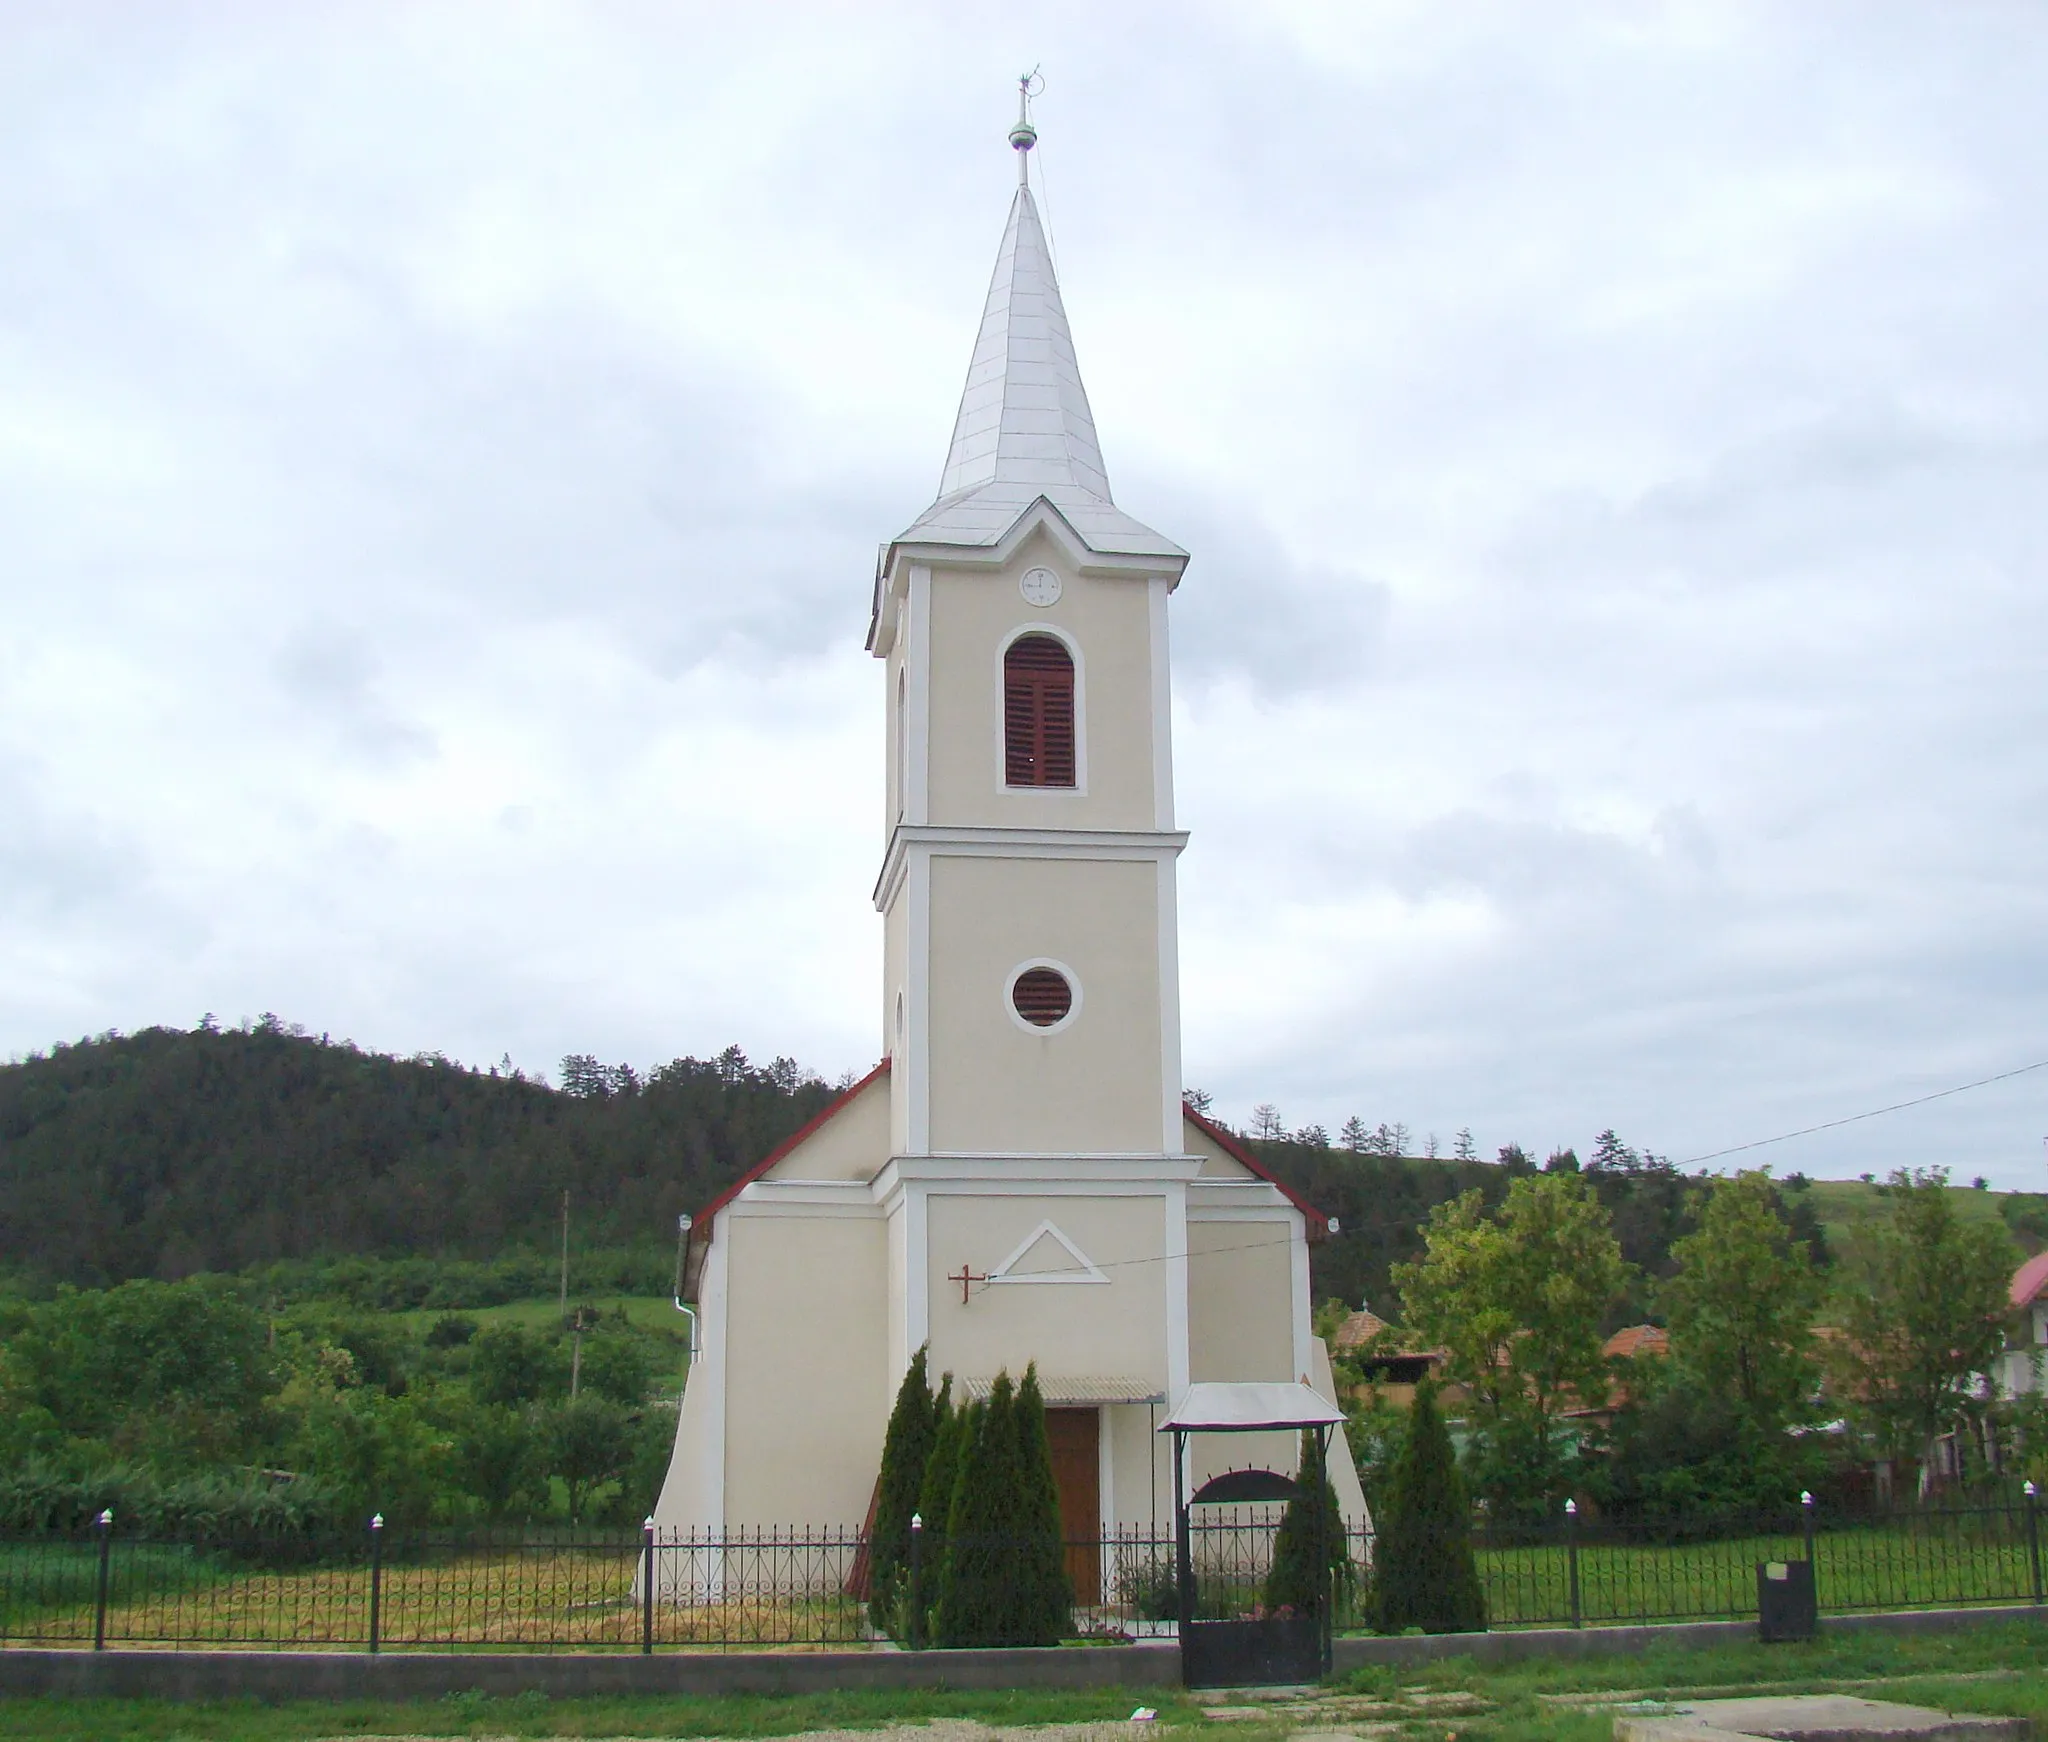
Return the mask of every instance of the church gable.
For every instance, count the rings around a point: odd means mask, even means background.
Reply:
[[[755,1178],[774,1181],[869,1181],[890,1156],[890,1106],[886,1067],[878,1067],[772,1155]]]
[[[1184,1137],[1187,1153],[1200,1157],[1203,1163],[1200,1177],[1216,1179],[1251,1180],[1257,1177],[1252,1170],[1230,1154],[1206,1127],[1189,1114],[1184,1117]]]

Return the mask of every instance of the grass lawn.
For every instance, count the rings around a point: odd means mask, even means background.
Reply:
[[[1848,1635],[1800,1646],[1727,1645],[1703,1650],[1663,1647],[1630,1657],[1549,1660],[1492,1669],[1458,1658],[1425,1667],[1369,1670],[1285,1706],[1259,1703],[1257,1717],[1219,1723],[1204,1710],[1250,1705],[1238,1695],[1122,1691],[970,1693],[862,1692],[798,1697],[547,1699],[533,1693],[499,1700],[466,1695],[412,1703],[297,1703],[267,1707],[252,1702],[0,1701],[0,1738],[292,1742],[341,1737],[770,1737],[961,1718],[1005,1726],[1085,1724],[1142,1737],[1124,1722],[1139,1697],[1158,1710],[1160,1725],[1183,1737],[1193,1728],[1212,1730],[1220,1742],[1277,1742],[1295,1732],[1391,1723],[1398,1742],[1609,1742],[1614,1706],[1624,1700],[1838,1691],[1956,1710],[2028,1716],[2041,1734],[2048,1714],[2048,1627],[2026,1623],[1968,1628],[1916,1639]]]

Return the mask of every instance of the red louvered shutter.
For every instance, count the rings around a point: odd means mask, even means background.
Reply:
[[[1065,646],[1054,637],[1032,633],[1012,643],[1005,656],[1005,780],[1011,786],[1068,787],[1075,786],[1076,754],[1073,664]]]
[[[1031,968],[1018,976],[1012,988],[1013,1006],[1022,1018],[1035,1026],[1050,1027],[1064,1019],[1072,1008],[1072,990],[1066,979],[1052,968]]]

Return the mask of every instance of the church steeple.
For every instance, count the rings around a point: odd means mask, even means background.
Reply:
[[[939,497],[993,482],[1076,486],[1108,503],[1111,491],[1058,283],[1036,203],[1028,185],[1020,185],[1014,196],[976,340],[940,486]]]
[[[884,566],[905,546],[987,547],[999,544],[1038,501],[1050,504],[1089,550],[1105,555],[1186,560],[1182,548],[1116,508],[1028,167],[1037,134],[1028,117],[1029,78],[1021,83],[1019,120],[1008,136],[1018,158],[1019,177],[986,300],[935,503],[884,552]]]

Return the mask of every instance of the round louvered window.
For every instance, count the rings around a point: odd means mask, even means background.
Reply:
[[[1012,983],[1011,998],[1015,1013],[1027,1023],[1037,1028],[1052,1028],[1063,1022],[1071,1013],[1074,1003],[1073,988],[1064,974],[1050,967],[1036,965],[1018,974]]]

